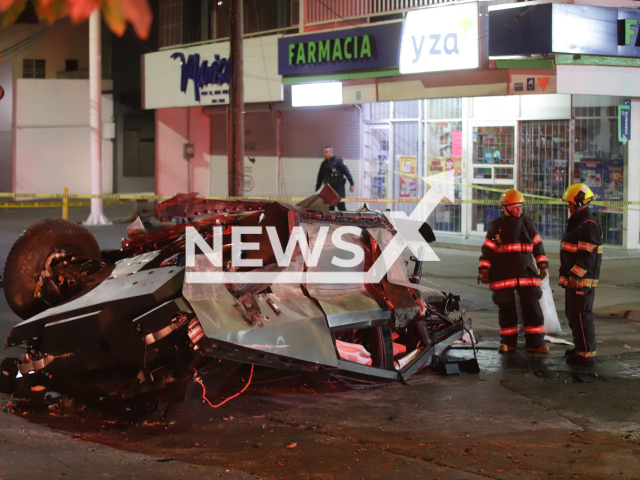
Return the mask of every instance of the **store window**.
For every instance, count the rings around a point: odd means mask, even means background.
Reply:
[[[399,101],[393,102],[393,115],[394,119],[419,119],[419,105],[421,101],[417,100],[410,100],[408,101]]]
[[[462,118],[462,98],[438,98],[426,100],[427,118],[427,166],[426,171],[428,175],[436,175],[453,169],[456,185],[449,186],[448,196],[457,200],[462,200],[462,121],[458,120]],[[462,205],[440,204],[435,209],[428,222],[434,230],[444,232],[462,232]]]
[[[394,180],[394,197],[404,200],[418,200],[421,196],[424,183],[418,177],[420,174],[418,163],[420,156],[420,139],[419,124],[417,120],[414,122],[402,122],[392,123],[393,137],[394,172],[399,172],[393,176]],[[403,211],[409,215],[416,207],[416,203],[398,203],[392,204],[391,209],[397,211]]]
[[[473,127],[472,176],[473,189],[472,200],[487,201],[487,204],[472,204],[472,229],[478,231],[485,232],[493,220],[501,214],[498,205],[501,191],[515,187],[515,126],[498,126],[480,127]]]
[[[365,164],[362,189],[361,191],[364,196],[376,199],[385,199],[389,197],[389,166],[390,144],[390,122],[391,102],[386,102],[363,104],[364,126],[363,124],[364,140],[363,148]],[[373,206],[382,210],[386,208],[385,203],[379,203]]]
[[[563,121],[542,121],[520,122],[520,188],[523,193],[546,198],[560,198],[569,184],[570,128],[570,123],[567,119]],[[561,240],[567,222],[568,212],[565,205],[525,205],[525,213],[533,219],[542,238],[546,240]],[[526,197],[531,200],[536,197]]]
[[[462,98],[445,98],[443,99],[431,99],[427,100],[428,116],[429,119],[462,119]]]
[[[365,104],[366,119],[370,121],[383,121],[388,122],[390,119],[390,102],[381,102],[379,103]]]
[[[448,98],[446,99],[427,99],[427,123],[426,128],[427,150],[426,169],[427,175],[433,175],[453,170],[456,184],[449,186],[448,196],[460,201],[462,190],[462,122],[455,119],[462,119],[462,100],[458,98]],[[428,221],[434,230],[448,232],[462,232],[462,206],[458,204],[439,204]]]
[[[461,189],[462,179],[462,121],[450,121],[448,122],[427,122],[427,176],[434,175],[453,170],[456,184],[448,187],[450,191],[448,196],[452,196],[456,200],[461,200]],[[428,221],[434,230],[449,232],[461,232],[461,204],[439,204]]]
[[[617,123],[618,105],[623,104],[624,99],[620,97],[585,95],[573,95],[573,116],[575,120],[575,149],[572,176],[572,183],[581,182],[588,184],[594,193],[597,200],[624,200],[624,179],[626,163],[623,144],[618,140]],[[623,213],[621,209],[605,206],[593,206],[591,208],[601,225],[605,244],[623,245]]]

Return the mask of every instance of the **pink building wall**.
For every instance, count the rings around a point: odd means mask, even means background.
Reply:
[[[197,192],[202,195],[210,195],[210,177],[209,168],[211,157],[211,117],[203,113],[203,107],[156,109],[156,194],[165,195],[172,195],[179,193]],[[184,147],[185,143],[194,143],[194,157],[189,160],[184,159]]]

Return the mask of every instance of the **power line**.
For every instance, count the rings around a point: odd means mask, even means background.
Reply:
[[[13,45],[9,47],[4,50],[0,51],[0,57],[5,60],[9,60],[14,57],[12,54],[16,53],[21,49],[28,45],[34,41],[45,33],[50,32],[54,27],[58,26],[67,19],[62,19],[47,27],[32,34]]]

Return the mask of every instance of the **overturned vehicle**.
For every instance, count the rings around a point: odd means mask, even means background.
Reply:
[[[460,311],[459,297],[420,285],[421,263],[417,258],[411,278],[402,254],[393,260],[377,283],[362,282],[362,274],[374,269],[379,257],[398,234],[385,215],[362,207],[357,213],[328,211],[340,198],[328,187],[296,205],[274,201],[198,199],[195,194],[180,194],[158,205],[156,215],[160,221],[178,220],[173,224],[146,232],[139,220],[129,227],[121,249],[101,251],[91,233],[77,224],[53,218],[31,226],[19,237],[8,256],[4,273],[6,298],[13,311],[25,321],[11,328],[5,347],[23,347],[24,353],[3,359],[0,386],[4,393],[24,394],[35,387],[82,398],[85,404],[125,409],[144,415],[156,409],[161,399],[173,400],[198,373],[244,364],[294,371],[321,372],[358,382],[404,381],[425,367],[453,343],[460,340],[469,326]],[[346,270],[334,258],[345,258],[358,249],[364,254],[353,253],[345,282],[335,283]],[[420,230],[427,242],[436,240],[426,223]],[[335,230],[346,225],[349,233],[336,239]],[[236,227],[250,227],[239,238]],[[253,281],[244,281],[246,273],[256,274]],[[316,273],[321,282],[308,281]]]

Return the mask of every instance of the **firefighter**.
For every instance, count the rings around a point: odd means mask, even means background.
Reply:
[[[559,284],[565,289],[565,311],[573,336],[575,349],[567,351],[567,364],[596,364],[596,350],[595,327],[592,309],[594,302],[595,288],[598,283],[603,251],[601,227],[587,205],[593,200],[593,193],[587,185],[579,183],[568,187],[563,196],[563,201],[567,201],[570,214],[567,229],[562,238],[560,257],[561,259]]]
[[[484,242],[480,259],[478,283],[488,284],[492,292],[492,300],[499,308],[499,320],[501,340],[499,351],[503,353],[515,350],[518,336],[516,301],[515,292],[519,294],[525,328],[526,349],[530,352],[547,353],[549,348],[545,345],[544,317],[539,301],[542,295],[541,282],[547,275],[548,262],[541,239],[531,218],[522,214],[523,195],[514,188],[504,192],[500,199],[501,215],[491,223]],[[535,266],[531,254],[535,257]]]

